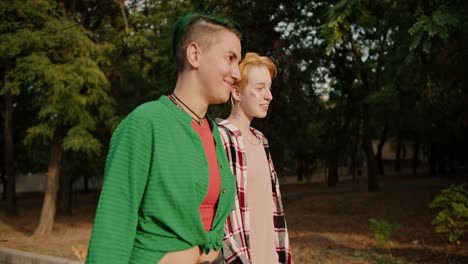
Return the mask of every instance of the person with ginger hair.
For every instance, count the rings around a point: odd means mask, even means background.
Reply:
[[[237,81],[231,93],[231,103],[232,107],[230,115],[226,120],[218,121],[218,125],[231,168],[236,178],[236,195],[234,207],[225,224],[225,235],[223,239],[223,254],[227,263],[242,263],[269,264],[278,263],[291,264],[292,260],[288,234],[277,175],[274,168],[266,137],[259,131],[250,126],[253,119],[266,117],[271,102],[273,98],[271,91],[272,79],[277,75],[277,68],[270,58],[253,53],[247,53],[240,65],[241,80]]]

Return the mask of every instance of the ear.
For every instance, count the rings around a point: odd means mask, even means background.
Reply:
[[[200,46],[196,43],[194,42],[192,42],[188,44],[186,51],[186,56],[188,64],[193,68],[197,69],[200,66],[201,50]]]
[[[232,98],[236,100],[237,101],[241,101],[241,92],[240,88],[236,85],[235,84],[232,88],[231,93]]]

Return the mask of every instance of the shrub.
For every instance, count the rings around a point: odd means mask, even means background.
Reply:
[[[432,222],[435,232],[445,234],[450,242],[460,244],[460,241],[464,234],[468,226],[468,193],[465,188],[466,183],[458,186],[454,185],[442,190],[440,194],[430,203],[430,208],[436,208],[440,210],[436,217]]]
[[[372,218],[370,219],[369,220],[370,228],[374,233],[374,237],[377,242],[377,246],[381,247],[383,246],[388,247],[392,247],[393,243],[390,239],[391,236],[402,227],[401,226],[400,224],[394,224],[386,222],[382,220],[377,220]]]

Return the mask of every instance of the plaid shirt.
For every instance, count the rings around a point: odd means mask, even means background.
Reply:
[[[224,227],[223,250],[226,263],[241,264],[254,264],[251,259],[249,240],[250,228],[249,209],[245,195],[248,169],[246,162],[246,154],[240,129],[237,128],[226,120],[220,120],[218,124],[220,135],[224,145],[232,172],[236,177],[236,183],[237,191],[234,204],[233,209],[228,218]],[[275,171],[269,150],[268,142],[261,132],[250,127],[252,133],[258,137],[263,139],[263,143],[269,165],[272,189],[272,198],[275,205],[275,209],[272,216],[274,221],[276,250],[278,254],[279,263],[284,264],[291,264],[292,261],[288,235],[277,175]]]

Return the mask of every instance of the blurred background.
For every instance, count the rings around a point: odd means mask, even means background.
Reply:
[[[268,137],[274,162],[282,183],[319,182],[333,188],[343,179],[363,179],[367,191],[378,192],[382,175],[446,177],[468,174],[468,2],[460,0],[394,1],[347,0],[335,1],[275,0],[256,1],[244,0],[129,0],[1,0],[0,5],[0,136],[0,190],[6,214],[17,215],[17,194],[23,192],[45,192],[44,206],[55,212],[55,201],[62,212],[71,214],[73,192],[99,190],[110,137],[118,122],[141,103],[156,99],[172,91],[176,77],[176,67],[172,58],[171,41],[173,23],[184,13],[194,10],[226,16],[238,22],[243,28],[247,50],[271,57],[278,67],[279,73],[273,84],[273,99],[267,119],[253,121],[253,125]],[[229,110],[228,104],[210,107],[210,117],[227,117]],[[44,230],[51,228],[51,224],[45,224]]]

